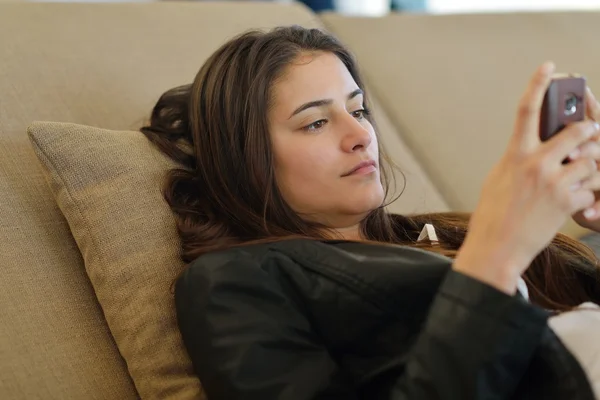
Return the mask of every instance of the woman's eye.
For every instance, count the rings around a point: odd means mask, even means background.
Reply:
[[[364,109],[360,109],[360,110],[353,111],[351,114],[353,115],[353,117],[359,120],[363,119],[365,116],[366,112]]]
[[[323,119],[324,120],[319,120],[306,126],[303,128],[305,131],[314,132],[320,130],[327,122],[327,121]]]

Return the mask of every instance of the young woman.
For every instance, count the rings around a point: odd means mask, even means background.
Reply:
[[[347,399],[593,399],[593,391],[583,367],[548,326],[549,310],[566,311],[582,303],[600,301],[599,271],[594,254],[583,245],[556,232],[571,215],[582,225],[600,231],[600,205],[594,196],[600,188],[598,126],[600,107],[590,92],[587,98],[589,120],[571,125],[547,142],[540,142],[538,132],[540,104],[554,68],[549,62],[538,68],[522,98],[508,149],[486,179],[478,206],[472,215],[450,213],[406,216],[388,214],[384,208],[391,198],[392,169],[379,144],[362,79],[352,56],[336,39],[320,30],[286,27],[267,32],[249,32],[226,43],[207,60],[193,83],[165,93],[154,108],[150,124],[141,131],[182,167],[169,172],[165,195],[177,218],[186,268],[176,283],[176,303],[180,330],[198,376],[211,400],[218,399]],[[437,242],[416,240],[426,223],[436,229]],[[521,275],[527,284],[531,304],[516,293]]]

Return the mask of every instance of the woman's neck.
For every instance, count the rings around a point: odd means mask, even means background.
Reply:
[[[339,228],[335,229],[336,236],[338,236],[343,240],[349,240],[353,241],[357,240],[361,240],[363,239],[361,234],[360,225],[354,225],[356,226],[352,226],[345,228]]]

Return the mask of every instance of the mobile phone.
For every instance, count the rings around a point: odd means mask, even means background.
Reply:
[[[540,137],[542,141],[546,141],[562,130],[568,124],[584,120],[585,116],[585,95],[586,81],[584,77],[572,74],[558,74],[553,76],[552,80],[545,94],[540,115]]]

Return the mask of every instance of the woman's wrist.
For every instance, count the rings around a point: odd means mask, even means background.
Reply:
[[[478,280],[497,289],[510,295],[514,295],[517,290],[518,280],[526,267],[523,262],[518,262],[511,257],[508,251],[502,249],[490,248],[473,247],[465,243],[458,253],[453,264],[453,269],[456,271]]]

